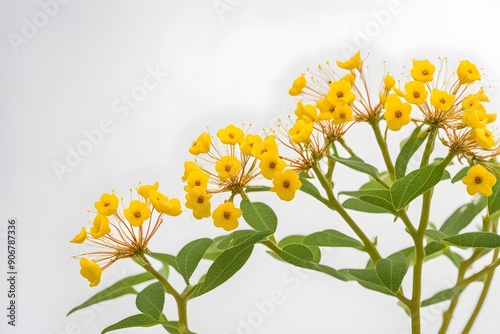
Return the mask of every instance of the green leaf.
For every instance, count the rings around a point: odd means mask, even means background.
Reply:
[[[398,291],[408,268],[406,258],[400,253],[396,253],[393,257],[385,259],[381,259],[376,262],[376,273],[379,279],[385,287],[386,287],[395,295]]]
[[[428,228],[425,232],[425,235],[434,241],[441,242],[441,238],[442,239],[448,236],[441,231],[429,229]]]
[[[396,179],[399,179],[405,176],[407,167],[409,162],[411,158],[425,140],[429,132],[425,131],[421,132],[421,126],[418,126],[413,132],[401,149],[400,153],[396,160],[395,167],[395,171]]]
[[[273,232],[276,231],[277,225],[277,217],[273,210],[267,205],[263,203],[259,202],[251,202],[246,199],[241,201],[240,207],[243,213],[243,217],[248,224],[253,228],[258,231],[269,230]]]
[[[391,197],[391,194],[389,190],[379,190],[376,194],[372,195],[362,195],[358,198],[373,205],[381,208],[387,210],[385,211],[393,212],[395,211],[393,205]]]
[[[464,260],[460,255],[454,252],[452,252],[449,248],[444,251],[444,255],[449,258],[456,267],[459,268],[461,264]]]
[[[357,198],[359,198],[366,195],[370,196],[381,197],[385,197],[387,193],[389,190],[385,188],[372,188],[368,189],[362,189],[355,191],[343,191],[339,192],[339,195],[345,195]],[[390,196],[387,197],[390,199]]]
[[[348,199],[342,203],[342,206],[346,209],[362,212],[371,213],[390,213],[390,211],[384,208],[375,205],[357,198],[350,198]]]
[[[302,184],[300,190],[307,194],[308,194],[316,198],[318,198],[322,197],[320,192],[319,191],[306,177],[302,176],[302,172],[301,175],[299,178]]]
[[[232,277],[236,272],[240,270],[247,261],[253,250],[253,245],[240,245],[235,247],[229,248],[224,251],[218,256],[210,267],[203,282],[193,294],[197,296],[204,294],[214,289],[222,284]]]
[[[442,241],[451,245],[456,246],[462,247],[485,248],[496,248],[500,247],[500,235],[495,233],[487,232],[469,232],[462,234],[448,237],[442,239]]]
[[[163,287],[159,281],[150,285],[143,290],[137,295],[136,300],[136,305],[139,310],[143,313],[148,315],[155,319],[159,320],[163,310],[165,299],[165,292]]]
[[[286,237],[279,241],[278,246],[278,247],[282,248],[290,244],[304,244],[304,240],[305,236],[301,235],[291,235]],[[321,259],[321,251],[318,246],[314,245],[306,245],[312,253],[313,255],[313,261],[318,263]],[[271,255],[276,258],[282,260],[275,253],[271,252],[270,253]]]
[[[351,247],[359,250],[363,250],[364,248],[363,244],[359,241],[336,230],[329,229],[329,230],[320,231],[305,237],[303,241],[305,245],[323,246],[330,247]]]
[[[128,317],[112,325],[105,328],[101,333],[102,334],[112,331],[120,329],[135,327],[148,327],[162,324],[160,321],[148,315],[143,313],[144,314],[139,314]]]
[[[481,196],[478,201],[477,201],[463,205],[456,209],[453,213],[444,223],[439,230],[446,235],[454,235],[458,234],[461,230],[468,226],[472,221],[486,206],[487,201],[485,197]]]
[[[470,166],[468,166],[463,168],[451,179],[451,183],[457,183],[455,182],[459,181],[465,177],[467,173],[470,168]]]
[[[493,187],[492,186],[492,191],[493,191],[492,195],[488,197],[488,214],[493,215],[499,211],[500,211],[500,181],[498,177],[497,176],[497,181]]]
[[[360,158],[356,156],[355,156],[348,158],[343,158],[335,156],[332,156],[333,159],[338,162],[350,168],[369,175],[375,178],[379,178],[379,173],[376,167],[366,163]]]
[[[432,164],[416,170],[396,181],[391,187],[390,191],[393,207],[397,212],[407,206],[411,201],[436,185],[442,178],[444,171],[444,165],[440,164]]]
[[[360,187],[360,190],[379,189],[386,189],[385,187],[372,177],[370,177],[370,181],[366,183]],[[386,184],[390,186],[393,183],[388,172],[382,172],[381,174],[380,172],[379,180],[383,181]]]
[[[173,267],[176,271],[180,273],[177,265],[177,261],[175,256],[168,254],[161,253],[157,253],[151,252],[153,253],[147,254],[151,257],[162,262],[165,266],[166,265]]]
[[[348,279],[338,271],[330,267],[314,262],[314,257],[311,251],[307,246],[299,244],[292,244],[286,246],[282,249],[276,251],[276,254],[285,261],[296,266],[304,268],[313,270],[324,273],[341,280],[345,281]]]
[[[376,269],[344,269],[339,271],[348,277],[348,279],[352,281],[352,280],[356,281],[361,285],[369,289],[389,295],[393,295],[393,293],[383,285],[376,273]]]
[[[444,290],[437,293],[433,296],[421,302],[421,307],[425,307],[428,306],[444,301],[449,300],[456,296],[456,295],[460,294],[464,287],[456,287]]]
[[[67,316],[71,314],[76,311],[100,302],[113,299],[127,294],[137,294],[137,291],[133,287],[134,285],[151,280],[154,278],[150,273],[144,273],[128,277],[121,280],[117,282],[111,286],[99,292],[85,302],[74,308],[68,312]]]
[[[189,279],[198,265],[208,248],[212,245],[214,241],[208,238],[202,238],[193,241],[184,246],[179,252],[176,258],[178,268],[180,273],[183,277],[187,285],[189,285]]]

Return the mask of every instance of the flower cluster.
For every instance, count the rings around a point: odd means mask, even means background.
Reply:
[[[147,245],[163,222],[163,215],[177,216],[182,213],[180,201],[174,198],[169,198],[158,191],[158,182],[152,185],[144,185],[137,188],[138,199],[130,201],[128,208],[123,209],[123,213],[119,209],[120,199],[113,193],[104,193],[94,205],[96,211],[92,211],[95,215],[93,222],[90,222],[90,229],[84,228],[70,241],[79,244],[86,243],[99,249],[92,252],[85,253],[75,257],[80,259],[81,275],[89,281],[91,287],[98,285],[101,278],[102,271],[120,259],[134,257],[148,252]],[[156,211],[156,219],[152,219]]]
[[[301,186],[298,176],[292,169],[286,169],[287,164],[279,155],[275,136],[269,135],[265,137],[255,134],[245,133],[242,129],[231,124],[217,132],[217,142],[215,142],[211,135],[205,132],[201,134],[189,149],[190,153],[198,157],[196,161],[185,161],[185,171],[182,179],[186,184],[184,188],[186,192],[186,207],[191,209],[195,218],[200,219],[212,216],[215,226],[220,227],[228,231],[235,229],[238,225],[238,219],[242,215],[241,210],[234,205],[234,198],[237,194],[245,198],[245,190],[254,179],[262,177],[273,182],[272,190],[283,200],[289,201],[294,198],[295,193]],[[229,193],[229,197],[212,212],[210,200],[215,193]]]
[[[370,96],[362,59],[359,52],[346,62],[337,61],[337,66],[342,70],[348,70],[346,74],[338,75],[328,62],[326,67],[319,65],[316,74],[308,70],[308,76],[301,74],[292,84],[288,94],[300,97],[295,114],[294,125],[285,131],[283,143],[299,154],[299,159],[291,160],[296,169],[306,171],[317,162],[327,157],[329,148],[334,142],[338,142],[353,156],[352,150],[344,143],[343,134],[357,122],[368,122],[376,129],[380,120],[384,120],[388,130],[397,131],[412,122],[418,125],[427,125],[428,129],[436,129],[443,143],[453,150],[459,158],[465,158],[471,166],[481,165],[483,176],[478,187],[466,187],[470,194],[480,192],[485,195],[491,192],[491,187],[494,183],[488,182],[489,192],[482,187],[486,181],[496,179],[492,173],[496,173],[495,168],[487,160],[500,154],[500,149],[494,139],[493,132],[486,127],[496,119],[496,115],[487,111],[483,103],[489,101],[482,88],[476,88],[475,83],[481,79],[481,74],[475,65],[467,60],[461,61],[452,76],[446,75],[447,59],[441,60],[440,68],[436,72],[436,66],[428,60],[413,60],[413,65],[408,74],[409,80],[402,86],[387,72],[381,83],[377,102]],[[470,182],[470,178],[465,178],[463,183]],[[476,167],[471,173],[480,170]]]

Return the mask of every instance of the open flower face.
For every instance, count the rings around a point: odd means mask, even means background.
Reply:
[[[461,181],[467,186],[466,188],[469,195],[473,195],[479,192],[480,193],[485,196],[492,196],[492,187],[497,181],[496,177],[485,168],[480,165],[475,165],[470,168],[466,176]]]

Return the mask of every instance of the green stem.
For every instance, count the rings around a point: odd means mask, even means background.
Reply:
[[[188,328],[187,315],[187,306],[188,296],[182,295],[177,292],[162,274],[159,273],[151,264],[144,254],[141,254],[137,256],[141,261],[142,267],[150,273],[161,283],[163,287],[165,292],[173,296],[177,305],[179,320],[178,319],[179,334],[187,334],[191,333]]]
[[[373,243],[366,235],[336,199],[332,189],[331,184],[326,178],[321,170],[318,165],[314,165],[312,168],[318,178],[320,183],[326,192],[328,200],[327,205],[330,209],[337,211],[357,236],[360,238],[364,245],[365,250],[370,256],[374,263],[381,259],[381,256]]]
[[[376,139],[381,151],[388,172],[391,180],[395,182],[395,170],[388,149],[387,143],[382,134],[380,128],[379,123],[377,118],[371,118],[373,119],[369,122],[374,132]]]
[[[430,207],[432,197],[433,189],[431,188],[423,194],[423,197],[421,213],[419,225],[417,231],[412,235],[415,246],[415,261],[413,275],[413,284],[411,304],[410,308],[411,320],[412,334],[421,334],[421,322],[420,318],[422,283],[423,264],[425,257],[424,239],[427,226],[429,221]],[[427,166],[434,147],[434,143],[437,136],[438,128],[431,128],[425,149],[421,161],[420,168]]]

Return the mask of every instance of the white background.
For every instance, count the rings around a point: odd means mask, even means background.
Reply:
[[[450,74],[461,59],[469,59],[482,68],[491,100],[489,110],[494,113],[499,107],[497,79],[500,75],[496,40],[500,24],[497,1],[364,0],[352,1],[287,0],[117,1],[75,0],[69,2],[0,0],[0,216],[0,271],[6,273],[6,225],[8,217],[18,218],[18,327],[6,326],[6,279],[0,279],[1,332],[47,334],[98,333],[106,326],[136,312],[132,295],[65,317],[67,311],[120,278],[140,271],[131,261],[120,261],[104,272],[101,285],[93,290],[79,274],[78,261],[69,258],[87,249],[67,242],[93,217],[87,212],[102,193],[114,190],[123,197],[141,181],[145,183],[160,182],[160,191],[183,200],[181,176],[191,141],[209,126],[211,134],[230,123],[253,123],[254,132],[276,124],[276,119],[294,111],[295,100],[286,94],[291,83],[302,72],[328,60],[347,59],[359,48],[373,72],[371,79],[376,91],[384,59],[388,70],[398,75],[411,69],[411,59],[449,57]],[[409,333],[409,320],[393,299],[366,290],[354,283],[344,283],[319,273],[296,270],[269,257],[262,247],[257,247],[247,265],[225,285],[189,304],[190,328],[200,334],[281,333]],[[273,204],[280,218],[278,238],[295,233],[305,234],[332,227],[350,234],[338,216],[316,205],[312,199],[300,193],[295,202],[283,204],[271,194],[256,194],[251,198]],[[209,220],[196,221],[187,210],[182,216],[168,219],[153,241],[150,249],[175,254],[184,244],[198,237],[223,235]],[[381,253],[387,255],[410,244],[399,222],[393,224],[386,216],[363,216],[362,224],[371,238],[378,235]],[[425,268],[424,298],[452,285],[455,272],[447,259],[430,261]],[[432,219],[438,226],[454,208],[468,200],[463,184],[438,189]],[[472,333],[492,333],[500,324],[497,299],[500,279],[495,279],[490,295]],[[69,152],[85,145],[86,135],[108,120],[108,132],[88,149],[88,154],[58,177],[53,167],[56,162],[65,165]],[[362,127],[351,135],[352,146],[371,163],[380,165],[381,159],[372,147],[373,137]],[[478,285],[466,290],[449,333],[460,333],[479,290]],[[364,265],[365,259],[351,250],[334,250],[324,261],[338,268]],[[154,89],[125,108],[123,97],[137,91],[151,70],[163,73]],[[445,303],[423,310],[424,333],[436,333]],[[345,177],[336,184],[341,189],[355,189],[367,179],[354,173],[354,178]],[[125,331],[121,333],[164,333],[159,327]],[[175,310],[169,296],[165,314],[175,319]],[[172,283],[180,288],[183,282],[175,275]],[[271,307],[270,296],[280,296]],[[395,136],[393,156],[400,138]]]

